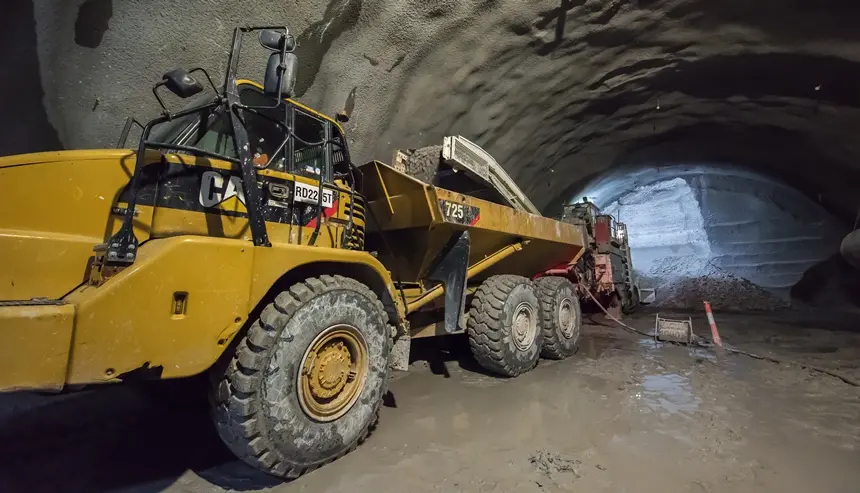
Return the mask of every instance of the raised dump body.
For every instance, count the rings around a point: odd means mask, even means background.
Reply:
[[[363,189],[369,212],[367,246],[390,271],[406,302],[408,313],[436,308],[431,302],[447,291],[445,300],[447,332],[463,326],[457,308],[465,297],[456,296],[464,277],[467,296],[471,288],[492,275],[511,274],[529,278],[563,262],[575,263],[584,251],[585,239],[580,226],[565,223],[424,183],[380,162],[372,162],[363,167]],[[458,277],[453,276],[461,269],[464,273]],[[448,289],[449,281],[458,285]]]
[[[513,208],[534,214],[540,215],[539,211],[502,167],[491,155],[476,144],[461,136],[446,136],[443,141],[442,154],[442,159],[455,169],[466,172],[474,179],[487,186],[494,188],[503,199]]]
[[[445,136],[441,146],[432,146],[419,149],[395,150],[391,166],[419,179],[443,188],[507,205],[515,209],[541,216],[539,211],[497,161],[486,151],[476,144],[461,136]],[[410,168],[413,173],[407,173]]]

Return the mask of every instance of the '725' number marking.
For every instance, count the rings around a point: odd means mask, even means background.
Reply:
[[[446,201],[444,202],[445,210],[445,215],[452,218],[457,219],[464,219],[465,216],[463,204],[458,204]]]

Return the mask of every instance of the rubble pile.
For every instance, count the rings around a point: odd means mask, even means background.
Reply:
[[[655,306],[664,308],[687,309],[701,309],[703,300],[709,301],[714,309],[730,311],[772,311],[790,307],[788,302],[773,295],[763,288],[746,279],[722,271],[712,270],[705,275],[675,279],[657,289]]]

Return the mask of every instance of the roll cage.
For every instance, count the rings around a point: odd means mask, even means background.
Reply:
[[[351,163],[346,140],[337,124],[326,118],[320,118],[313,111],[287,99],[294,83],[295,57],[291,54],[296,44],[287,27],[281,26],[237,27],[234,32],[224,86],[219,92],[209,75],[202,67],[186,72],[178,69],[164,75],[164,80],[153,87],[153,92],[163,109],[162,115],[143,124],[137,151],[136,165],[130,183],[130,196],[126,207],[122,212],[122,225],[104,246],[106,263],[118,267],[130,266],[135,260],[139,243],[133,231],[133,221],[146,150],[150,149],[183,153],[227,161],[238,167],[243,187],[253,244],[257,246],[271,246],[264,218],[261,193],[257,183],[257,170],[273,167],[280,171],[308,176],[319,181],[317,213],[321,217],[323,210],[323,185],[337,178],[346,182],[352,195],[347,232],[351,232],[357,169]],[[239,56],[246,34],[259,31],[261,45],[273,52],[266,75],[267,87],[263,89],[253,83],[237,79]],[[190,107],[174,112],[168,111],[157,90],[165,85],[173,93],[184,98],[199,94],[204,88],[190,75],[196,72],[204,74],[215,96],[192,102]],[[310,244],[316,240],[321,222],[318,216]],[[129,118],[120,141],[124,142],[133,120]],[[156,127],[168,123],[173,124],[161,132],[152,132]],[[289,89],[283,90],[288,78],[292,78]],[[273,72],[277,72],[276,87],[273,82]],[[277,88],[273,95],[269,85]],[[293,61],[292,67],[285,61]]]

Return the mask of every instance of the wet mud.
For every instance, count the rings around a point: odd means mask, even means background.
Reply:
[[[465,342],[456,336],[416,342],[410,372],[397,375],[386,398],[379,429],[359,450],[292,483],[282,483],[235,462],[211,430],[203,402],[161,398],[133,387],[116,387],[49,400],[39,396],[0,396],[0,492],[160,492],[273,491],[277,492],[464,491],[560,492],[565,491],[709,492],[742,491],[856,491],[860,481],[860,390],[833,378],[785,365],[656,342],[609,328],[604,320],[592,317],[584,328],[580,353],[566,361],[542,361],[533,371],[514,379],[498,379],[480,370],[469,355]],[[860,337],[845,320],[764,315],[717,315],[723,341],[751,351],[827,367],[860,378]],[[654,314],[643,313],[627,320],[637,328],[648,329]],[[695,332],[705,336],[708,325],[697,313],[693,319]]]

